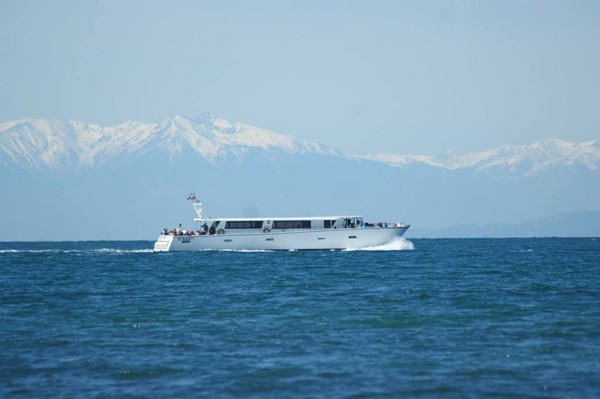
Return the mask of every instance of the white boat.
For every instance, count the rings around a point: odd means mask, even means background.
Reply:
[[[399,222],[391,222],[365,223],[362,216],[351,215],[308,217],[223,218],[205,218],[202,204],[192,194],[189,198],[198,216],[195,220],[196,230],[183,230],[181,225],[170,231],[164,228],[154,246],[155,252],[177,251],[220,250],[301,250],[356,249],[381,246],[400,238],[410,226]]]

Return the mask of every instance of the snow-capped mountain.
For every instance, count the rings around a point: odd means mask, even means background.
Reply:
[[[599,169],[600,165],[600,140],[594,140],[578,143],[573,143],[558,139],[545,139],[529,145],[506,145],[491,150],[460,155],[450,152],[440,157],[436,157],[420,155],[380,154],[369,154],[358,158],[381,162],[394,167],[403,167],[410,164],[420,163],[451,170],[469,168],[481,171],[492,169],[502,169],[523,176],[530,176],[550,167],[582,165],[591,170]]]
[[[0,164],[28,169],[47,169],[60,168],[83,169],[100,165],[120,156],[137,156],[153,152],[166,152],[171,160],[183,151],[190,150],[206,161],[214,164],[220,159],[230,156],[241,158],[251,151],[259,151],[269,154],[276,152],[286,154],[315,154],[337,157],[342,157],[340,152],[313,142],[251,126],[240,122],[232,123],[222,118],[205,114],[195,119],[178,115],[167,119],[158,124],[128,121],[116,126],[108,127],[76,121],[30,119],[8,122],[0,124]],[[546,139],[529,145],[507,145],[490,150],[459,155],[451,152],[438,156],[381,153],[343,157],[349,159],[359,159],[377,162],[400,168],[413,164],[421,164],[448,170],[469,169],[481,172],[502,171],[513,177],[528,177],[551,167],[580,166],[593,170],[600,168],[600,140],[594,140],[578,143],[573,143],[558,139]]]
[[[262,129],[239,122],[231,123],[222,118],[215,118],[208,113],[196,119],[192,119],[177,115],[158,124],[129,121],[113,127],[107,127],[76,121],[29,119],[0,124],[0,163],[7,165],[17,165],[24,168],[45,168],[64,167],[85,168],[104,163],[112,158],[124,155],[154,151],[165,151],[172,157],[186,149],[190,149],[201,157],[210,162],[230,154],[240,157],[250,150],[279,151],[290,154],[310,153],[337,156],[338,152],[315,143]]]

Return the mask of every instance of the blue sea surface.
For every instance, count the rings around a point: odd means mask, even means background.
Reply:
[[[413,239],[414,249],[375,251],[247,252],[151,253],[152,242],[0,243],[0,397],[72,398],[79,397],[320,398],[459,397],[600,397],[600,238],[542,239]]]

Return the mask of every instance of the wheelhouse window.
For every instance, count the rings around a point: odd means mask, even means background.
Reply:
[[[334,226],[335,222],[335,220],[324,220],[324,228],[332,228]]]
[[[225,228],[228,229],[258,229],[262,228],[263,222],[264,221],[227,221],[226,224]]]
[[[273,228],[276,229],[310,229],[311,227],[311,221],[309,220],[304,221],[300,220],[296,221],[274,221],[273,224]]]

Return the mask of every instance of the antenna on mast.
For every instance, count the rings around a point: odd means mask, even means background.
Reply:
[[[200,202],[195,195],[195,193],[191,193],[186,199],[192,201],[192,205],[198,217],[198,219],[203,219],[204,210],[203,206]]]

